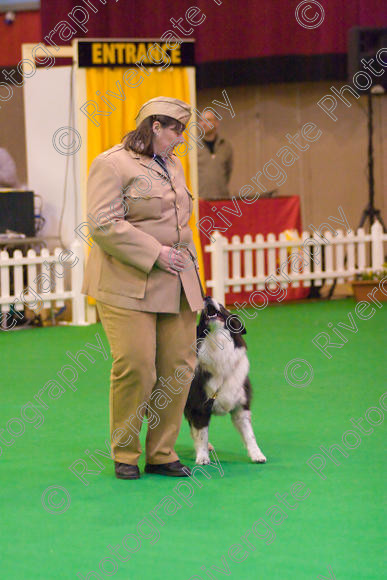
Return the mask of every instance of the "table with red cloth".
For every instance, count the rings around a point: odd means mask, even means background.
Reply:
[[[228,228],[225,232],[220,230],[221,234],[229,240],[235,235],[239,235],[242,241],[244,235],[249,234],[254,238],[258,234],[262,234],[266,237],[268,233],[273,233],[277,236],[286,230],[295,229],[301,234],[301,223],[300,200],[299,196],[282,196],[273,198],[260,198],[251,203],[247,204],[237,197],[234,204],[232,200],[217,200],[210,201],[199,199],[199,218],[208,217],[214,220],[214,225],[220,228]],[[205,279],[209,281],[212,277],[211,272],[211,254],[205,251],[205,246],[211,243],[209,237],[199,228],[204,263]],[[246,292],[242,287],[242,292],[226,292],[226,304],[234,304],[237,300],[240,304],[248,300],[252,291]],[[287,289],[287,295],[284,301],[306,298],[309,293],[309,288],[298,287],[293,289],[290,285]],[[223,208],[230,208],[234,213],[238,213],[237,202],[242,213],[239,217],[228,212],[221,214],[231,223],[229,227],[221,218],[215,214]],[[269,301],[275,301],[275,297],[267,293]],[[204,222],[203,229],[207,230],[209,222]],[[207,293],[211,295],[211,289],[207,289]]]

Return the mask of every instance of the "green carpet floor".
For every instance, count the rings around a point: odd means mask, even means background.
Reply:
[[[258,442],[268,459],[267,465],[251,464],[229,417],[213,419],[210,436],[224,473],[207,466],[210,479],[198,475],[203,487],[193,483],[174,489],[182,480],[144,474],[140,480],[131,482],[114,479],[112,460],[96,455],[103,468],[98,475],[88,475],[89,486],[83,485],[68,468],[77,458],[86,458],[89,469],[99,469],[84,451],[104,450],[108,432],[108,389],[110,362],[94,351],[95,365],[85,361],[86,373],[80,370],[75,393],[68,386],[60,398],[48,401],[49,408],[39,407],[45,422],[38,428],[25,421],[25,432],[7,447],[2,438],[0,464],[1,487],[0,580],[63,580],[81,578],[113,578],[117,580],[216,579],[227,577],[250,580],[379,579],[383,578],[383,470],[382,457],[384,424],[374,425],[372,434],[362,435],[359,447],[347,450],[348,458],[337,454],[340,466],[327,459],[323,479],[305,463],[313,454],[321,454],[319,447],[342,443],[343,433],[352,428],[350,418],[362,418],[370,407],[380,407],[379,399],[386,389],[385,340],[387,305],[377,311],[372,319],[361,321],[355,316],[355,304],[350,300],[270,306],[247,324],[252,383],[254,388],[253,422]],[[95,332],[108,344],[100,324],[80,328],[64,327],[25,330],[0,334],[2,360],[0,430],[14,417],[20,419],[22,406],[34,400],[34,396],[69,360],[64,353],[81,350],[87,342],[96,343]],[[348,322],[348,312],[352,312],[359,332],[342,331],[349,341],[340,349],[331,349],[332,359],[328,359],[310,342],[317,333],[328,330],[328,323]],[[306,359],[314,369],[314,380],[304,388],[291,387],[284,379],[284,366],[293,358]],[[192,467],[194,456],[188,428],[184,420],[176,448],[182,460]],[[53,495],[52,503],[63,501],[64,513],[51,513],[42,506],[42,494],[52,486],[64,487],[68,496]],[[285,495],[296,482],[303,482],[309,496],[298,502]],[[112,554],[108,546],[117,547],[122,561],[105,560]],[[15,433],[24,426],[16,420],[9,425]],[[180,498],[192,489],[191,506]],[[158,512],[160,521],[149,515],[163,499]],[[292,507],[285,506],[276,495],[283,496]],[[142,538],[136,528],[142,520]],[[378,414],[374,411],[370,418],[377,422]],[[129,552],[118,547],[124,541]],[[24,411],[30,419],[33,409]]]

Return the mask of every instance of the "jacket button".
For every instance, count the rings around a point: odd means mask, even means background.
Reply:
[[[182,228],[180,225],[179,226],[178,224],[177,228],[180,232]]]
[[[176,208],[179,209],[180,209],[180,207],[177,203],[176,205]]]

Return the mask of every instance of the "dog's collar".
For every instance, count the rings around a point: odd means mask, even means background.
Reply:
[[[213,401],[217,398],[220,388],[216,390],[213,395],[206,400],[206,403],[212,400]]]
[[[204,407],[209,404],[211,405],[211,409],[214,402],[218,395],[219,389],[212,395],[212,396],[208,398],[204,401],[203,406]]]

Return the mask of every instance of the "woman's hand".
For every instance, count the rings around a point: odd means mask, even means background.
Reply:
[[[162,246],[160,253],[156,261],[156,265],[161,269],[170,273],[174,275],[178,275],[178,272],[182,270],[187,266],[187,262],[183,255],[181,251],[169,246]]]

